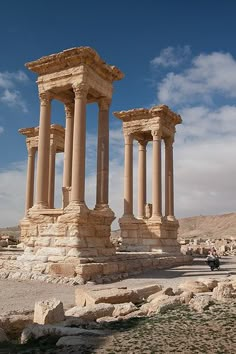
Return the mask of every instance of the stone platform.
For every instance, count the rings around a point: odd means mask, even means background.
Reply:
[[[0,251],[0,278],[28,280],[30,279],[55,283],[68,283],[72,285],[84,284],[89,281],[93,281],[96,283],[106,283],[122,279],[135,274],[138,274],[151,269],[164,269],[186,264],[192,263],[192,257],[187,255],[177,254],[159,254],[155,252],[118,252],[114,255],[109,257],[83,258],[73,259],[69,258],[63,262],[45,262],[31,259],[21,255],[19,250],[17,260],[14,253],[7,255]]]

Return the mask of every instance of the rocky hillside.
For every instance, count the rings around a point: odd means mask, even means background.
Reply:
[[[228,214],[217,215],[207,216],[198,216],[179,219],[180,226],[179,231],[179,237],[182,238],[193,238],[193,237],[205,239],[208,238],[220,239],[221,238],[232,238],[232,237],[236,239],[236,213],[230,213]]]
[[[0,228],[0,237],[1,235],[6,236],[4,235],[12,236],[16,239],[18,239],[20,235],[20,230],[19,226],[14,226],[10,227]]]

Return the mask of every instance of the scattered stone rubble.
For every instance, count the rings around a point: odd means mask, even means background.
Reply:
[[[236,238],[208,239],[196,238],[192,239],[188,239],[184,238],[186,239],[180,239],[179,241],[181,245],[181,252],[184,254],[190,255],[197,256],[201,255],[206,256],[213,247],[215,248],[220,256],[232,255],[236,255]]]
[[[158,313],[163,314],[179,306],[188,306],[193,311],[201,313],[209,309],[216,304],[228,302],[232,303],[236,303],[236,276],[232,275],[219,281],[212,278],[206,279],[190,280],[182,283],[175,289],[169,287],[165,288],[158,284],[141,287],[131,288],[124,287],[120,288],[114,288],[110,287],[93,289],[89,288],[85,289],[75,289],[75,306],[64,312],[63,305],[59,300],[53,299],[36,303],[35,308],[34,315],[22,321],[25,326],[21,326],[21,344],[27,343],[30,340],[35,340],[43,337],[52,336],[57,336],[61,338],[57,341],[57,346],[79,345],[84,343],[83,338],[86,335],[104,337],[113,333],[105,328],[103,324],[116,321],[123,321],[131,318],[148,316],[152,316]],[[7,341],[11,336],[11,331],[9,327],[9,319],[0,318],[0,341]]]

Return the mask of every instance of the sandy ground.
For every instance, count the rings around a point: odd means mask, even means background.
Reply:
[[[23,281],[9,280],[0,280],[0,313],[9,313],[15,311],[20,312],[33,310],[35,301],[56,297],[62,301],[65,309],[72,307],[74,304],[74,287],[65,285],[50,284],[34,281]],[[204,259],[195,259],[193,265],[187,265],[165,270],[154,270],[117,282],[111,284],[97,285],[85,285],[82,287],[109,287],[132,286],[138,286],[159,283],[166,286],[176,287],[179,283],[191,278],[196,279],[204,277],[213,277],[217,279],[224,278],[232,274],[236,274],[236,256],[232,257],[222,257],[221,262],[221,270],[217,271],[211,272],[208,266],[205,264]]]

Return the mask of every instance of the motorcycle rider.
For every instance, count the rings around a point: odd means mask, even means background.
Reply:
[[[207,261],[208,265],[212,268],[212,262],[214,266],[213,268],[219,268],[220,264],[219,259],[219,257],[217,253],[215,248],[212,248],[209,253],[207,257]]]

